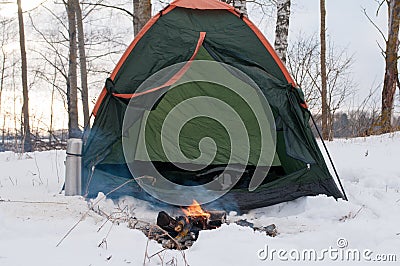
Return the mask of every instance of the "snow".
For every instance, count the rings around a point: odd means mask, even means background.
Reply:
[[[251,211],[240,216],[234,212],[229,213],[229,220],[246,219],[256,225],[268,225],[274,223],[277,227],[279,234],[273,238],[233,223],[214,230],[200,232],[199,238],[188,251],[166,251],[149,259],[144,259],[147,239],[142,232],[128,228],[127,223],[113,224],[97,213],[88,210],[95,200],[89,202],[78,196],[66,197],[61,193],[64,177],[65,151],[36,152],[22,155],[9,152],[0,153],[0,265],[14,266],[21,265],[144,265],[185,265],[184,260],[191,265],[275,265],[291,263],[297,253],[312,248],[320,255],[323,250],[335,249],[341,252],[351,249],[372,251],[370,258],[375,259],[377,255],[396,255],[397,262],[379,262],[379,265],[397,265],[400,260],[400,226],[400,169],[399,165],[400,143],[400,133],[364,138],[334,140],[327,144],[349,198],[348,202],[323,196],[301,198],[293,201]],[[130,214],[149,222],[155,222],[158,210],[147,203],[127,196],[116,203],[108,199],[99,201],[98,207],[107,213],[128,206]],[[298,260],[295,265],[362,265],[367,262],[334,258],[330,259],[327,254],[323,261]],[[149,241],[147,251],[150,256],[163,248],[155,241]],[[60,245],[55,247],[63,237],[82,217],[84,217]],[[340,249],[336,243],[341,238],[348,246]],[[282,258],[290,261],[281,261],[277,254],[280,249]],[[269,252],[265,261],[258,258],[265,255]]]

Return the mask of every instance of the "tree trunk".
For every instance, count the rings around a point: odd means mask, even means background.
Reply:
[[[78,38],[79,61],[80,63],[81,86],[82,109],[83,112],[84,124],[85,127],[89,125],[89,115],[88,96],[87,73],[87,64],[85,48],[85,43],[83,26],[82,15],[82,11],[79,2],[79,0],[75,0],[75,6],[77,26]]]
[[[326,76],[327,78],[326,69],[326,26],[325,21],[326,17],[325,0],[320,0],[320,29],[321,51],[321,56],[320,60],[321,68],[321,89],[322,111],[322,135],[323,139],[328,140],[329,138],[329,121],[328,123],[329,111],[327,101],[327,83]]]
[[[277,19],[275,33],[275,41],[274,45],[277,53],[283,63],[286,64],[286,58],[288,43],[288,32],[289,28],[290,10],[291,0],[277,0]]]
[[[0,113],[3,113],[1,112],[2,104],[2,95],[4,82],[5,76],[5,68],[6,58],[6,54],[4,50],[4,48],[3,44],[1,48],[2,52],[2,57],[3,55],[2,61],[2,65],[0,81]]]
[[[1,149],[3,151],[5,151],[5,127],[6,119],[6,115],[4,115],[3,120],[2,134],[2,138]]]
[[[21,5],[21,0],[17,0],[18,10],[19,33],[20,41],[21,60],[22,66],[21,65],[22,75],[23,101],[23,152],[32,152],[32,147],[30,131],[29,116],[29,100],[28,93],[27,70],[27,63],[26,52],[25,41],[24,26],[22,10]]]
[[[394,103],[394,98],[397,84],[398,76],[397,62],[399,45],[399,32],[400,10],[400,0],[390,0],[388,3],[388,38],[386,43],[385,60],[385,73],[382,94],[381,124],[382,128],[382,133],[390,132],[391,130],[392,111]]]
[[[53,129],[54,110],[54,95],[56,87],[55,84],[56,84],[57,74],[57,70],[58,69],[54,68],[54,72],[52,89],[51,98],[50,112],[50,116],[49,135],[49,144],[51,148],[52,143]],[[57,56],[55,56],[54,62],[56,65],[57,60]]]
[[[149,0],[133,0],[134,12],[134,35],[136,36],[143,27],[151,17],[151,1]]]
[[[248,15],[247,11],[246,0],[233,0],[233,6],[246,16]]]
[[[67,87],[68,109],[69,121],[68,119],[69,138],[80,138],[80,132],[78,124],[77,96],[77,58],[76,35],[76,14],[74,0],[68,0],[67,5],[68,24],[69,30],[69,67]]]
[[[247,10],[246,0],[221,0],[221,1],[231,5],[241,12],[243,14],[246,16],[248,15]]]
[[[6,22],[4,21],[1,22],[2,28],[2,33],[1,46],[2,60],[1,67],[0,86],[0,115],[2,112],[1,113],[2,101],[2,95],[5,78],[6,63],[7,59],[7,54],[5,50],[6,42],[6,41],[8,38],[7,34],[6,33]]]
[[[133,22],[134,36],[136,37],[141,28],[139,26],[139,20],[137,14],[138,13],[140,12],[139,5],[139,1],[144,1],[142,0],[133,0],[133,15],[134,13]]]

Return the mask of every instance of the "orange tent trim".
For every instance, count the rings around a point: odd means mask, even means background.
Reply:
[[[285,66],[271,45],[265,37],[260,31],[247,17],[243,17],[243,21],[251,28],[261,42],[274,59],[275,61],[278,65],[285,77],[288,83],[295,87],[296,87],[296,84]]]
[[[186,8],[190,9],[209,10],[215,9],[216,10],[232,10],[236,9],[232,6],[224,2],[220,1],[200,0],[176,0],[171,3],[170,2],[170,6]]]
[[[119,94],[113,93],[114,96],[122,98],[128,99],[136,97],[152,92],[156,91],[165,87],[173,85],[174,83],[180,79],[189,68],[197,54],[200,48],[204,41],[206,34],[206,32],[200,32],[200,36],[197,43],[195,50],[188,62],[170,79],[167,82],[160,86],[141,92],[130,94]]]
[[[149,20],[145,25],[139,32],[127,49],[117,64],[110,76],[110,77],[113,81],[116,75],[131,52],[139,41],[150,28],[155,24],[157,20],[161,17],[162,13],[167,13],[176,7],[170,5],[162,11],[158,13]],[[92,113],[95,117],[101,104],[103,100],[107,93],[106,87],[105,89],[104,87],[98,98],[92,112]]]
[[[212,9],[221,10],[227,10],[239,17],[241,16],[238,10],[237,10],[232,6],[223,2],[218,1],[198,0],[175,0],[162,11],[157,14],[150,19],[134,39],[122,56],[117,65],[109,77],[113,80],[127,58],[136,45],[144,35],[156,22],[160,18],[162,14],[166,14],[173,10],[175,7],[179,7],[191,9],[212,10]],[[261,32],[247,17],[243,16],[243,20],[253,31],[277,63],[287,80],[293,86],[297,85],[275,51]],[[92,112],[95,117],[97,113],[100,105],[107,93],[106,88],[103,88],[94,107]],[[128,94],[125,97],[124,94],[114,94],[114,96],[125,98],[131,95],[130,98],[135,94]],[[157,89],[156,87],[151,90]]]

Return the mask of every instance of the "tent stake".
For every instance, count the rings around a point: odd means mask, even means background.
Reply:
[[[335,166],[328,150],[326,145],[318,128],[315,120],[314,119],[314,118],[310,111],[309,113],[311,118],[318,134],[320,139],[321,139],[322,143],[327,154],[334,171],[335,174],[341,189],[344,197],[344,200],[348,201],[348,199],[341,181],[338,174]]]

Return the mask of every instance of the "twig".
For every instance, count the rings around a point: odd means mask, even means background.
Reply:
[[[43,182],[41,178],[41,173],[38,165],[36,156],[36,152],[35,151],[33,155],[35,163],[38,173],[38,177],[40,181],[40,184],[43,185]]]
[[[110,219],[108,218],[110,217],[105,217],[107,218],[103,224],[98,228],[97,232],[99,232],[106,224]]]
[[[58,165],[58,157],[57,150],[55,150],[56,159],[55,162],[57,177],[57,181],[58,185],[60,183],[60,179]]]
[[[161,231],[169,237],[175,244],[177,248],[181,253],[183,259],[185,263],[185,266],[189,265],[186,259],[184,250],[181,249],[181,245],[177,242],[175,238],[174,238],[165,230],[159,226],[157,225],[152,225],[152,226],[157,228],[157,229]]]
[[[155,253],[149,257],[147,258],[150,259],[155,256],[161,253],[167,249],[164,248],[159,251]]]
[[[146,264],[146,259],[149,259],[148,252],[147,253],[148,247],[148,243],[149,245],[150,238],[149,238],[153,228],[152,225],[149,230],[148,236],[147,239],[146,246],[144,254],[144,257],[143,266],[147,265]]]
[[[365,206],[366,205],[362,205],[358,211],[353,215],[353,218],[355,218]]]
[[[136,18],[136,16],[131,12],[123,8],[115,6],[116,5],[109,5],[97,3],[96,4],[90,3],[81,3],[84,4],[91,6],[99,6],[103,7],[116,9],[122,11],[126,13],[133,18]]]
[[[184,250],[181,249],[181,245],[177,242],[175,238],[174,238],[165,230],[159,226],[157,225],[150,225],[150,228],[147,236],[148,238],[146,243],[146,247],[144,257],[143,266],[147,265],[146,264],[146,259],[149,259],[165,250],[165,249],[156,253],[151,256],[149,256],[147,251],[149,242],[150,240],[150,236],[152,232],[153,229],[156,228],[162,232],[163,232],[163,235],[167,236],[170,240],[174,242],[177,249],[178,250],[179,250],[181,254],[185,264],[185,266],[187,266],[189,265],[186,259],[186,258]]]
[[[108,248],[107,240],[104,238],[103,237],[102,242],[101,241],[98,245],[98,247],[102,247],[103,245],[104,243],[105,245],[106,251]]]
[[[105,237],[105,239],[107,239],[114,225],[114,223],[112,223]]]
[[[42,201],[44,202],[40,201],[29,201],[13,200],[8,200],[0,199],[0,202],[9,203],[21,203],[38,204],[60,204],[65,205],[69,203],[63,202],[48,202]]]
[[[363,8],[363,12],[364,14],[372,25],[373,25],[383,38],[386,42],[387,41],[386,37],[384,33],[382,31],[377,25],[368,15],[365,8]]]
[[[386,1],[384,0],[385,1],[381,1],[380,3],[377,1],[379,4],[379,5],[376,12],[376,16],[380,15],[379,14],[380,9],[382,6]]]
[[[151,225],[151,227],[155,227],[161,231],[172,240],[175,244],[178,250],[182,251],[181,249],[181,245],[177,242],[175,238],[174,238],[165,230],[159,226],[157,225]],[[150,234],[149,235],[150,237]]]
[[[13,181],[9,175],[9,180],[10,180],[13,186],[15,186],[14,182]]]
[[[110,191],[106,194],[101,197],[93,203],[92,208],[88,209],[81,217],[68,231],[57,244],[56,247],[58,247],[64,240],[78,225],[88,214],[92,209],[95,206],[101,201],[105,199],[107,196],[121,188],[127,184],[132,182],[136,180],[134,179],[132,179],[125,182],[119,186]]]

